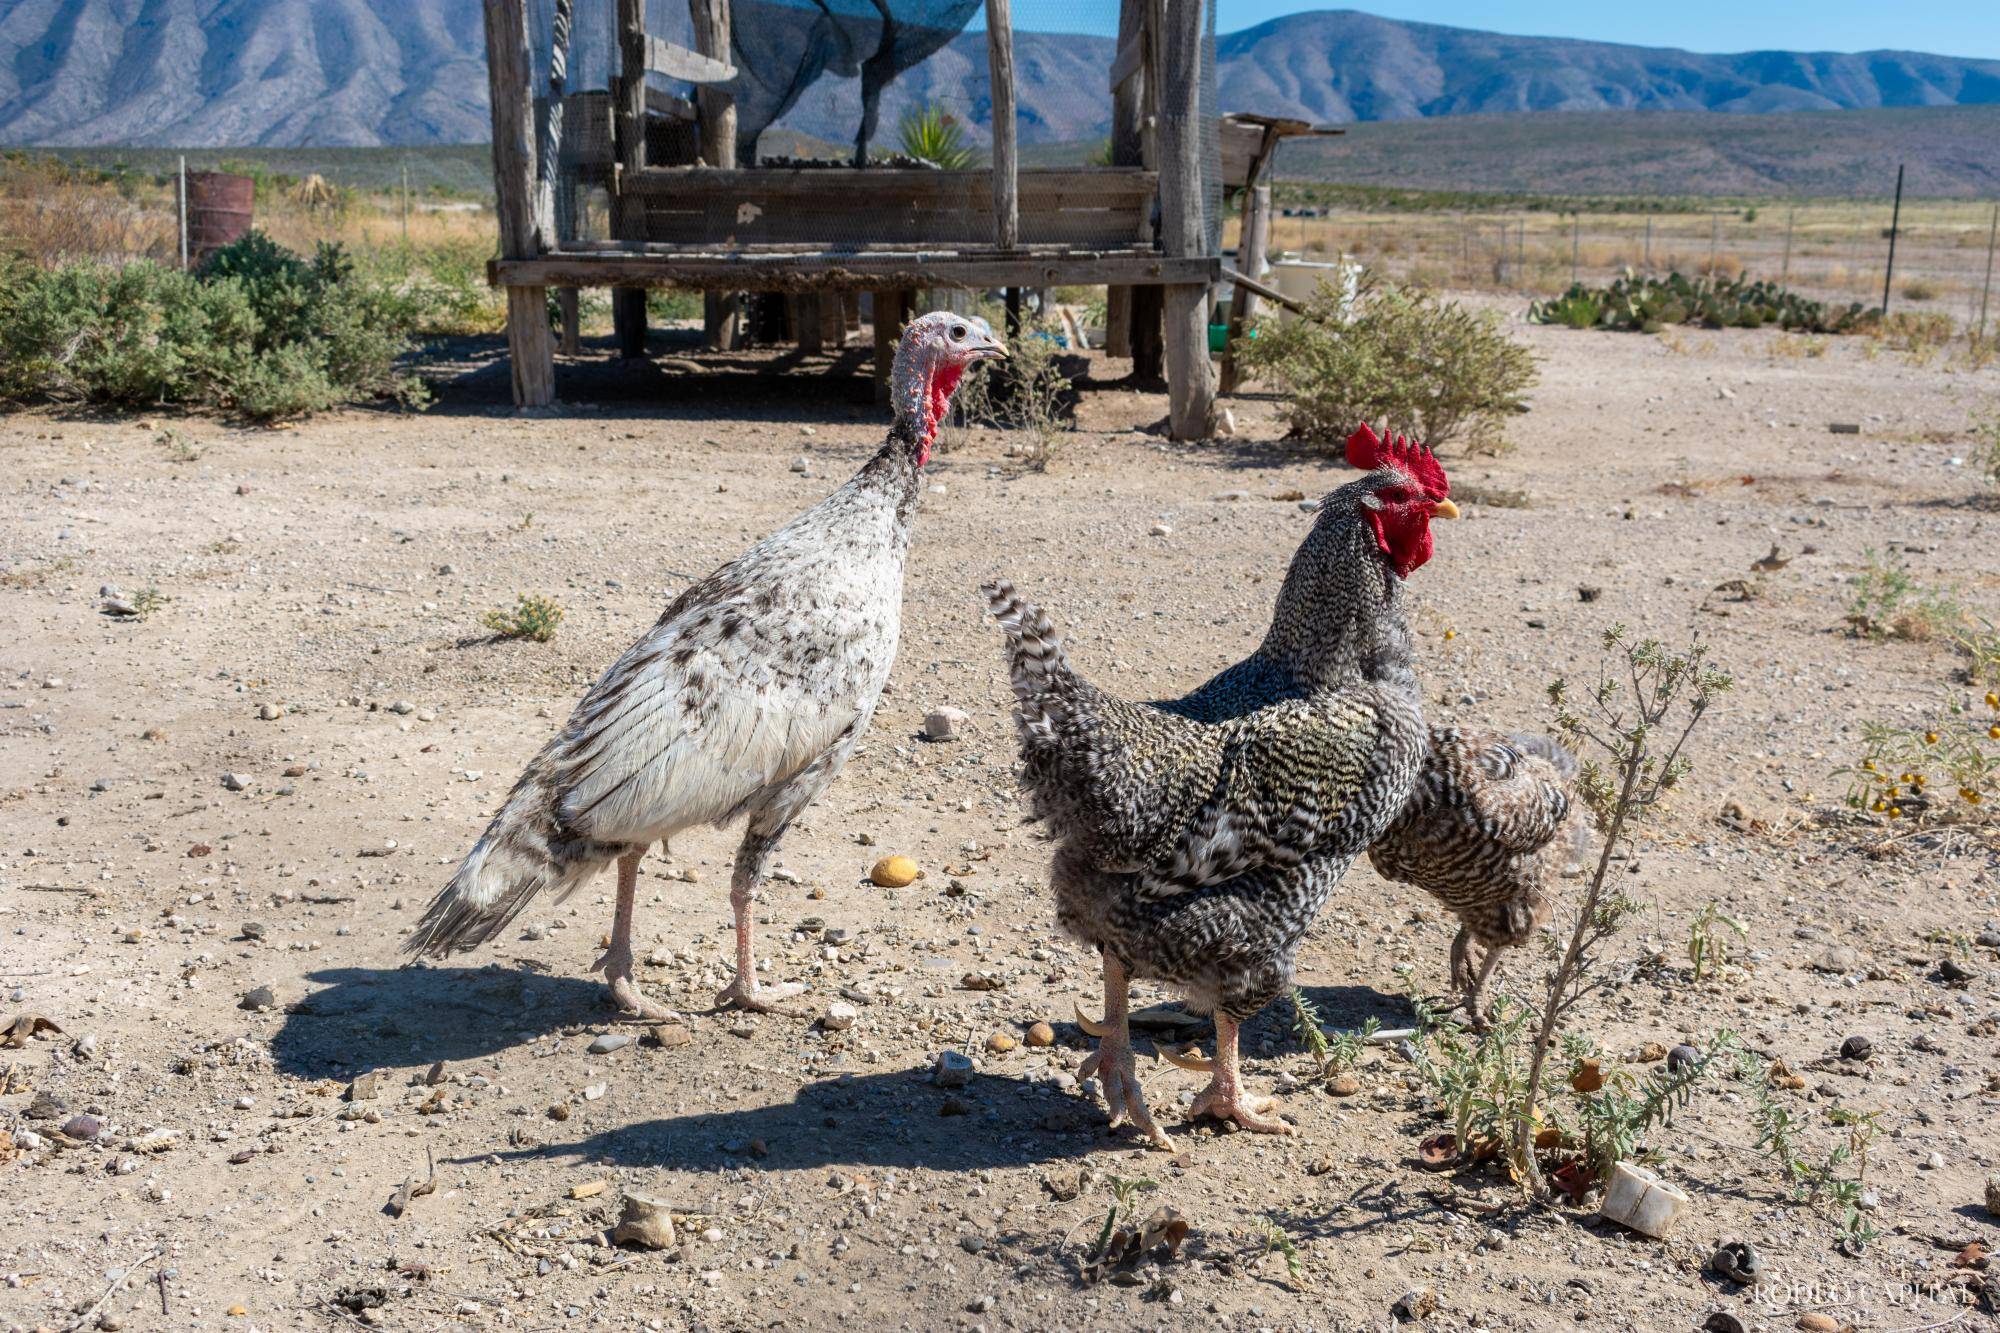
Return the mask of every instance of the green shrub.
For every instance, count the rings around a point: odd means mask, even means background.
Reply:
[[[486,613],[482,623],[499,638],[528,640],[540,643],[549,642],[554,638],[564,613],[554,600],[539,595],[519,594],[513,610],[494,610]]]
[[[1857,302],[1840,311],[1769,282],[1737,278],[1688,277],[1676,271],[1664,277],[1638,277],[1629,268],[1607,287],[1593,288],[1574,283],[1560,298],[1531,304],[1528,317],[1533,322],[1653,333],[1670,324],[1690,323],[1713,328],[1735,327],[1756,328],[1773,322],[1786,330],[1820,334],[1860,331],[1875,317]]]
[[[1240,339],[1234,349],[1248,375],[1274,383],[1290,397],[1285,416],[1293,436],[1339,442],[1362,421],[1414,436],[1436,447],[1457,439],[1476,449],[1497,446],[1504,417],[1517,410],[1521,394],[1536,380],[1531,350],[1507,337],[1495,312],[1473,310],[1424,290],[1365,286],[1344,323],[1340,295],[1323,283],[1307,305],[1308,315],[1289,324],[1260,320],[1255,337]]]
[[[901,149],[905,155],[947,170],[962,170],[972,166],[976,157],[973,147],[967,142],[960,122],[941,104],[933,102],[906,110],[899,123],[898,136]]]
[[[352,263],[338,247],[323,245],[309,262],[255,232],[215,253],[194,276],[142,260],[119,268],[93,262],[44,269],[21,261],[0,261],[0,399],[38,398],[137,407],[172,404],[229,411],[260,420],[297,416],[349,402],[388,398],[415,404],[423,399],[422,383],[396,369],[427,309],[426,298],[355,277]]]

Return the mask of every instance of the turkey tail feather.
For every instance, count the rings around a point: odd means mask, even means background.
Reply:
[[[507,800],[443,889],[432,900],[403,950],[413,957],[441,957],[475,948],[495,938],[540,892],[552,892],[559,901],[589,879],[604,864],[635,849],[566,833],[556,817],[557,796],[546,778],[545,761],[538,758],[522,776]]]

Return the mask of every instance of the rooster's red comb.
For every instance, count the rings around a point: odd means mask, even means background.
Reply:
[[[1443,469],[1428,447],[1401,435],[1392,435],[1385,444],[1365,421],[1348,438],[1346,448],[1347,461],[1354,467],[1370,471],[1387,465],[1408,474],[1432,499],[1440,500],[1448,496],[1449,484]]]

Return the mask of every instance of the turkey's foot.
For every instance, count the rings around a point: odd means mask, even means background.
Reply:
[[[1194,1120],[1207,1116],[1220,1120],[1231,1121],[1252,1132],[1282,1135],[1290,1135],[1296,1132],[1292,1125],[1276,1117],[1277,1103],[1270,1097],[1255,1098],[1245,1095],[1232,1072],[1218,1067],[1208,1087],[1196,1098],[1190,1109],[1189,1119]]]
[[[1147,1107],[1142,1089],[1136,1076],[1134,1055],[1127,1035],[1108,1030],[1101,1039],[1097,1051],[1087,1057],[1076,1071],[1079,1082],[1094,1076],[1099,1078],[1108,1113],[1108,1125],[1114,1128],[1128,1121],[1148,1137],[1154,1147],[1171,1152],[1175,1146],[1169,1135],[1157,1125]]]
[[[611,1004],[622,1013],[648,1021],[663,1021],[680,1018],[677,1012],[646,998],[639,989],[634,978],[632,956],[629,950],[620,950],[614,947],[599,958],[591,970],[606,974]]]
[[[766,984],[761,986],[754,978],[741,974],[715,996],[716,1009],[735,1008],[755,1013],[797,1016],[796,1011],[775,1003],[804,993],[805,987],[799,983]]]

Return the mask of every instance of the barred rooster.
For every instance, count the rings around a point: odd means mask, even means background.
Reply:
[[[1127,1020],[1129,980],[1138,976],[1183,988],[1192,1009],[1213,1011],[1218,1036],[1210,1083],[1192,1109],[1265,1133],[1290,1133],[1265,1100],[1245,1097],[1238,1068],[1238,1027],[1290,983],[1297,943],[1351,862],[1386,829],[1411,792],[1426,744],[1400,583],[1431,555],[1430,519],[1456,516],[1444,474],[1428,451],[1399,439],[1386,446],[1364,427],[1349,441],[1349,458],[1369,473],[1328,496],[1282,587],[1272,628],[1256,655],[1184,700],[1141,705],[1107,695],[1073,671],[1050,619],[1002,581],[987,585],[988,604],[1006,634],[1026,788],[1034,815],[1060,840],[1050,869],[1061,927],[1103,954],[1106,1018],[1084,1023],[1102,1042],[1080,1073],[1100,1076],[1113,1125],[1128,1118],[1160,1148],[1172,1144],[1148,1111],[1136,1076]]]
[[[1553,877],[1577,872],[1591,842],[1584,807],[1574,800],[1576,757],[1551,739],[1486,730],[1433,727],[1423,770],[1407,805],[1369,851],[1371,864],[1383,878],[1419,886],[1460,917],[1461,926],[1450,949],[1450,971],[1471,1027],[1483,1031],[1491,1022],[1484,992],[1504,949],[1524,943],[1548,920]],[[1471,958],[1470,945],[1480,945],[1484,957]]]
[[[903,575],[920,476],[959,380],[969,364],[1007,355],[984,321],[938,312],[913,320],[902,333],[893,368],[894,421],[885,446],[846,484],[765,540],[684,591],[585,696],[564,727],[530,763],[500,811],[427,911],[405,949],[412,955],[443,956],[491,941],[540,892],[564,898],[614,860],[619,877],[610,946],[597,963],[620,1010],[655,1019],[668,1012],[639,993],[633,978],[632,927],[638,869],[645,850],[687,828],[748,818],[732,879],[737,972],[716,1002],[761,1011],[803,987],[760,987],[755,975],[750,914],[753,895],[787,827],[832,781],[865,731],[891,668],[898,642]]]

